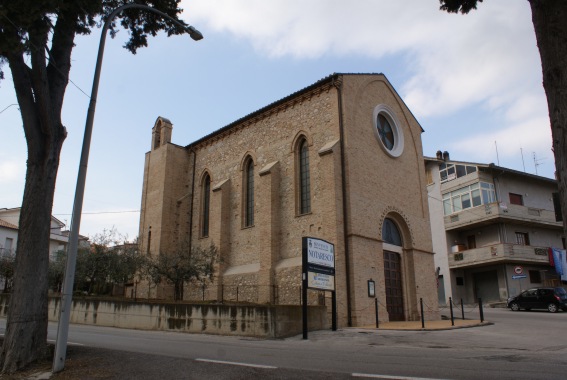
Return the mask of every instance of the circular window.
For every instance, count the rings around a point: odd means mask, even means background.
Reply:
[[[404,140],[403,139],[403,134],[398,126],[399,124],[397,121],[395,114],[387,105],[379,105],[375,107],[373,115],[374,123],[374,130],[377,137],[386,153],[393,157],[399,157],[403,151]]]

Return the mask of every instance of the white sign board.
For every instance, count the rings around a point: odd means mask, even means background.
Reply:
[[[334,291],[335,289],[334,280],[334,276],[330,275],[312,272],[308,272],[308,286],[311,288],[317,288],[315,289]]]
[[[317,239],[307,238],[307,262],[310,264],[314,264],[332,268],[336,267],[335,266],[334,245],[322,240]]]

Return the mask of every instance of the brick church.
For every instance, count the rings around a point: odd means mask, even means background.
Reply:
[[[183,297],[188,300],[234,300],[257,303],[300,304],[302,254],[302,237],[307,236],[331,242],[335,247],[335,283],[339,326],[360,326],[375,323],[373,288],[379,301],[380,321],[416,320],[420,318],[420,297],[424,302],[426,319],[438,319],[436,283],[421,137],[422,128],[384,75],[380,74],[333,74],[185,146],[171,143],[173,124],[167,119],[159,116],[152,130],[151,150],[146,154],[145,161],[139,237],[142,252],[155,255],[173,250],[184,240],[191,246],[206,248],[214,243],[220,258],[213,281],[205,291],[188,284]],[[167,288],[158,288],[138,294],[152,298],[172,297]],[[329,292],[310,291],[309,303],[325,301]]]

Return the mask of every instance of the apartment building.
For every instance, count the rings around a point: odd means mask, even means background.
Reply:
[[[455,161],[451,160],[447,152],[438,151],[435,158],[426,157],[425,161],[435,266],[438,272],[438,295],[440,304],[446,303],[449,297],[469,303],[475,302],[479,298],[486,302],[502,301],[530,287],[560,285],[561,279],[550,261],[550,248],[565,249],[565,239],[561,217],[556,199],[558,188],[555,180],[490,164]]]

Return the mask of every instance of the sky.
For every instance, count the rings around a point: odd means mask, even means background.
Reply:
[[[137,237],[143,176],[144,155],[150,148],[152,128],[158,116],[167,117],[174,124],[172,142],[184,146],[240,118],[334,73],[384,73],[423,127],[422,141],[424,155],[434,157],[437,150],[448,151],[452,160],[497,164],[504,167],[552,178],[555,170],[547,105],[542,83],[541,65],[528,0],[487,0],[468,15],[448,14],[439,10],[439,0],[215,0],[184,0],[181,18],[203,33],[204,39],[195,43],[188,35],[166,37],[163,33],[149,40],[149,46],[132,55],[122,47],[129,34],[124,30],[106,41],[89,162],[80,234],[91,237],[113,227],[129,241]],[[72,207],[85,122],[101,30],[95,28],[90,36],[77,36],[62,116],[68,135],[63,147],[52,214],[70,228]],[[0,126],[3,137],[0,141],[0,208],[20,207],[23,195],[27,149],[9,68],[4,66],[6,80],[0,82]]]

